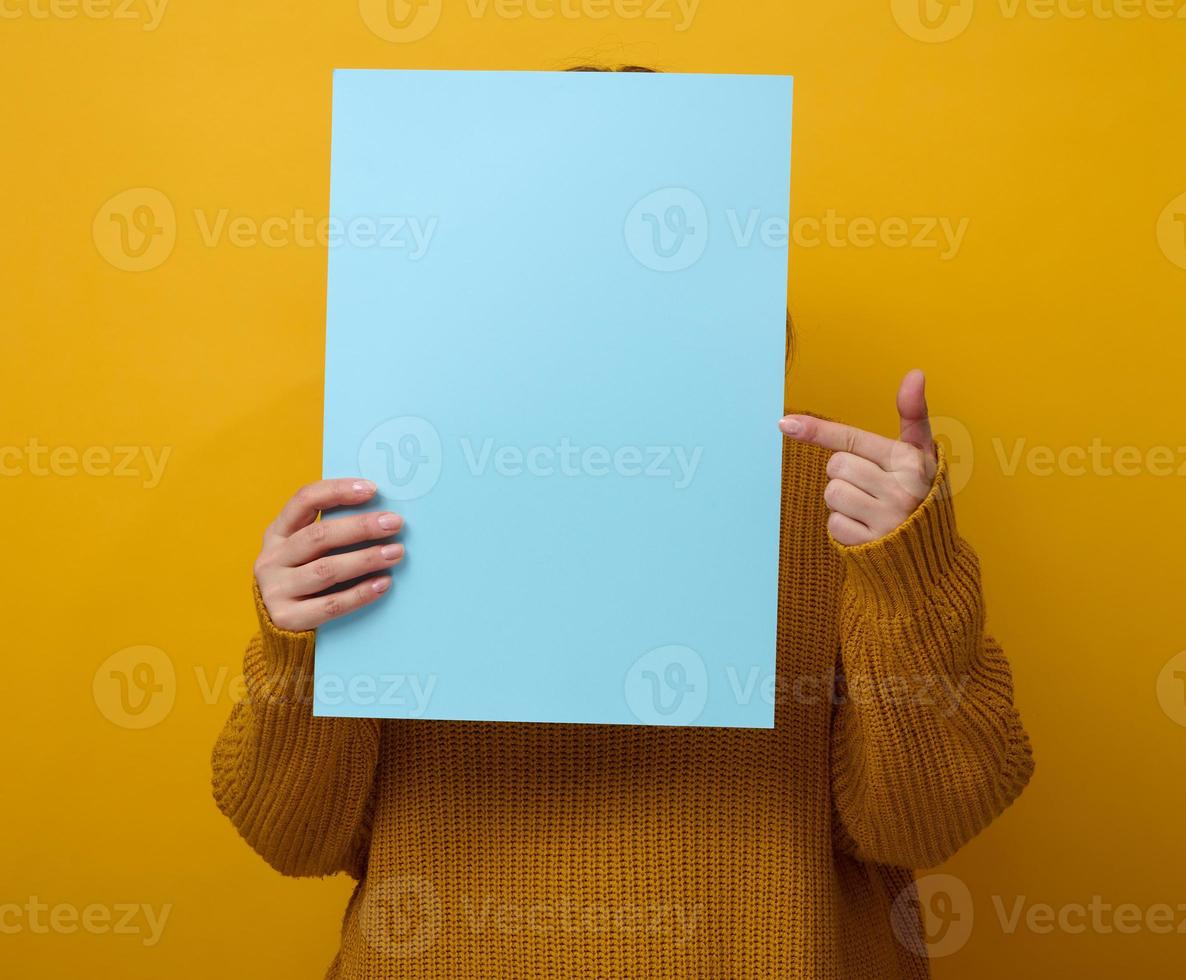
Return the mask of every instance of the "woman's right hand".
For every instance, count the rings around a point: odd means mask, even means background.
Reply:
[[[322,480],[299,489],[264,533],[262,549],[254,564],[254,575],[268,614],[276,628],[296,632],[308,630],[374,602],[388,590],[392,578],[383,573],[403,559],[404,545],[388,542],[340,554],[328,554],[336,549],[391,537],[403,528],[402,516],[386,511],[352,515],[328,520],[318,520],[319,513],[335,507],[363,505],[377,492],[375,483],[357,478]],[[327,588],[361,578],[348,589],[322,594]]]

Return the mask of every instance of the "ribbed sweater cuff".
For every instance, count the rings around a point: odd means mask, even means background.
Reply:
[[[248,690],[271,701],[296,702],[307,703],[311,701],[313,680],[315,638],[315,631],[296,632],[280,629],[274,625],[263,600],[257,583],[253,583],[253,595],[260,631],[261,656],[247,658],[245,665],[245,681]]]
[[[876,616],[886,618],[907,614],[916,608],[946,580],[955,564],[959,541],[951,495],[946,457],[940,448],[938,468],[929,494],[905,522],[887,535],[866,544],[846,546],[833,541],[847,571],[847,580],[857,599],[865,603]]]

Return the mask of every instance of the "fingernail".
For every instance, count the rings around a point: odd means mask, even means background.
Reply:
[[[802,433],[802,423],[792,418],[788,417],[782,419],[779,423],[780,429],[788,435],[794,436]]]
[[[401,523],[401,519],[396,514],[383,514],[378,519],[378,523],[381,528],[387,530],[393,530],[398,528]]]
[[[352,487],[353,491],[359,494],[368,494],[374,492],[377,488],[376,484],[371,481],[356,481]]]
[[[375,579],[372,583],[373,590],[377,593],[383,593],[388,589],[390,582],[390,578],[382,577],[384,578]]]
[[[399,544],[387,545],[381,548],[381,556],[386,560],[391,561],[401,557],[404,551],[403,545]]]

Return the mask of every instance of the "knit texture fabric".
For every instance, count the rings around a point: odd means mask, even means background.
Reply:
[[[244,657],[247,696],[234,707],[212,753],[216,803],[252,847],[284,875],[317,876],[345,872],[358,880],[327,977],[342,980],[390,978],[651,980],[789,978],[887,980],[929,975],[911,871],[942,863],[1014,800],[1033,772],[1029,742],[1014,708],[1010,667],[986,629],[977,557],[957,534],[944,459],[930,494],[906,523],[885,538],[857,547],[841,547],[827,535],[824,496],[828,451],[788,441],[784,453],[776,683],[751,693],[776,699],[774,730],[334,719],[311,716],[314,635],[274,628],[256,590],[260,628]],[[704,533],[729,534],[727,520]],[[285,923],[264,926],[280,936]]]

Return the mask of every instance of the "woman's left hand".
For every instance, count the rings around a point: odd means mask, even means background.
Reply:
[[[925,399],[925,379],[922,372],[914,369],[904,377],[897,394],[897,408],[900,419],[900,438],[895,440],[835,422],[802,415],[785,416],[778,425],[788,437],[834,451],[825,469],[830,479],[823,496],[830,510],[828,528],[833,538],[842,545],[861,545],[887,535],[905,522],[930,492],[938,465]]]

